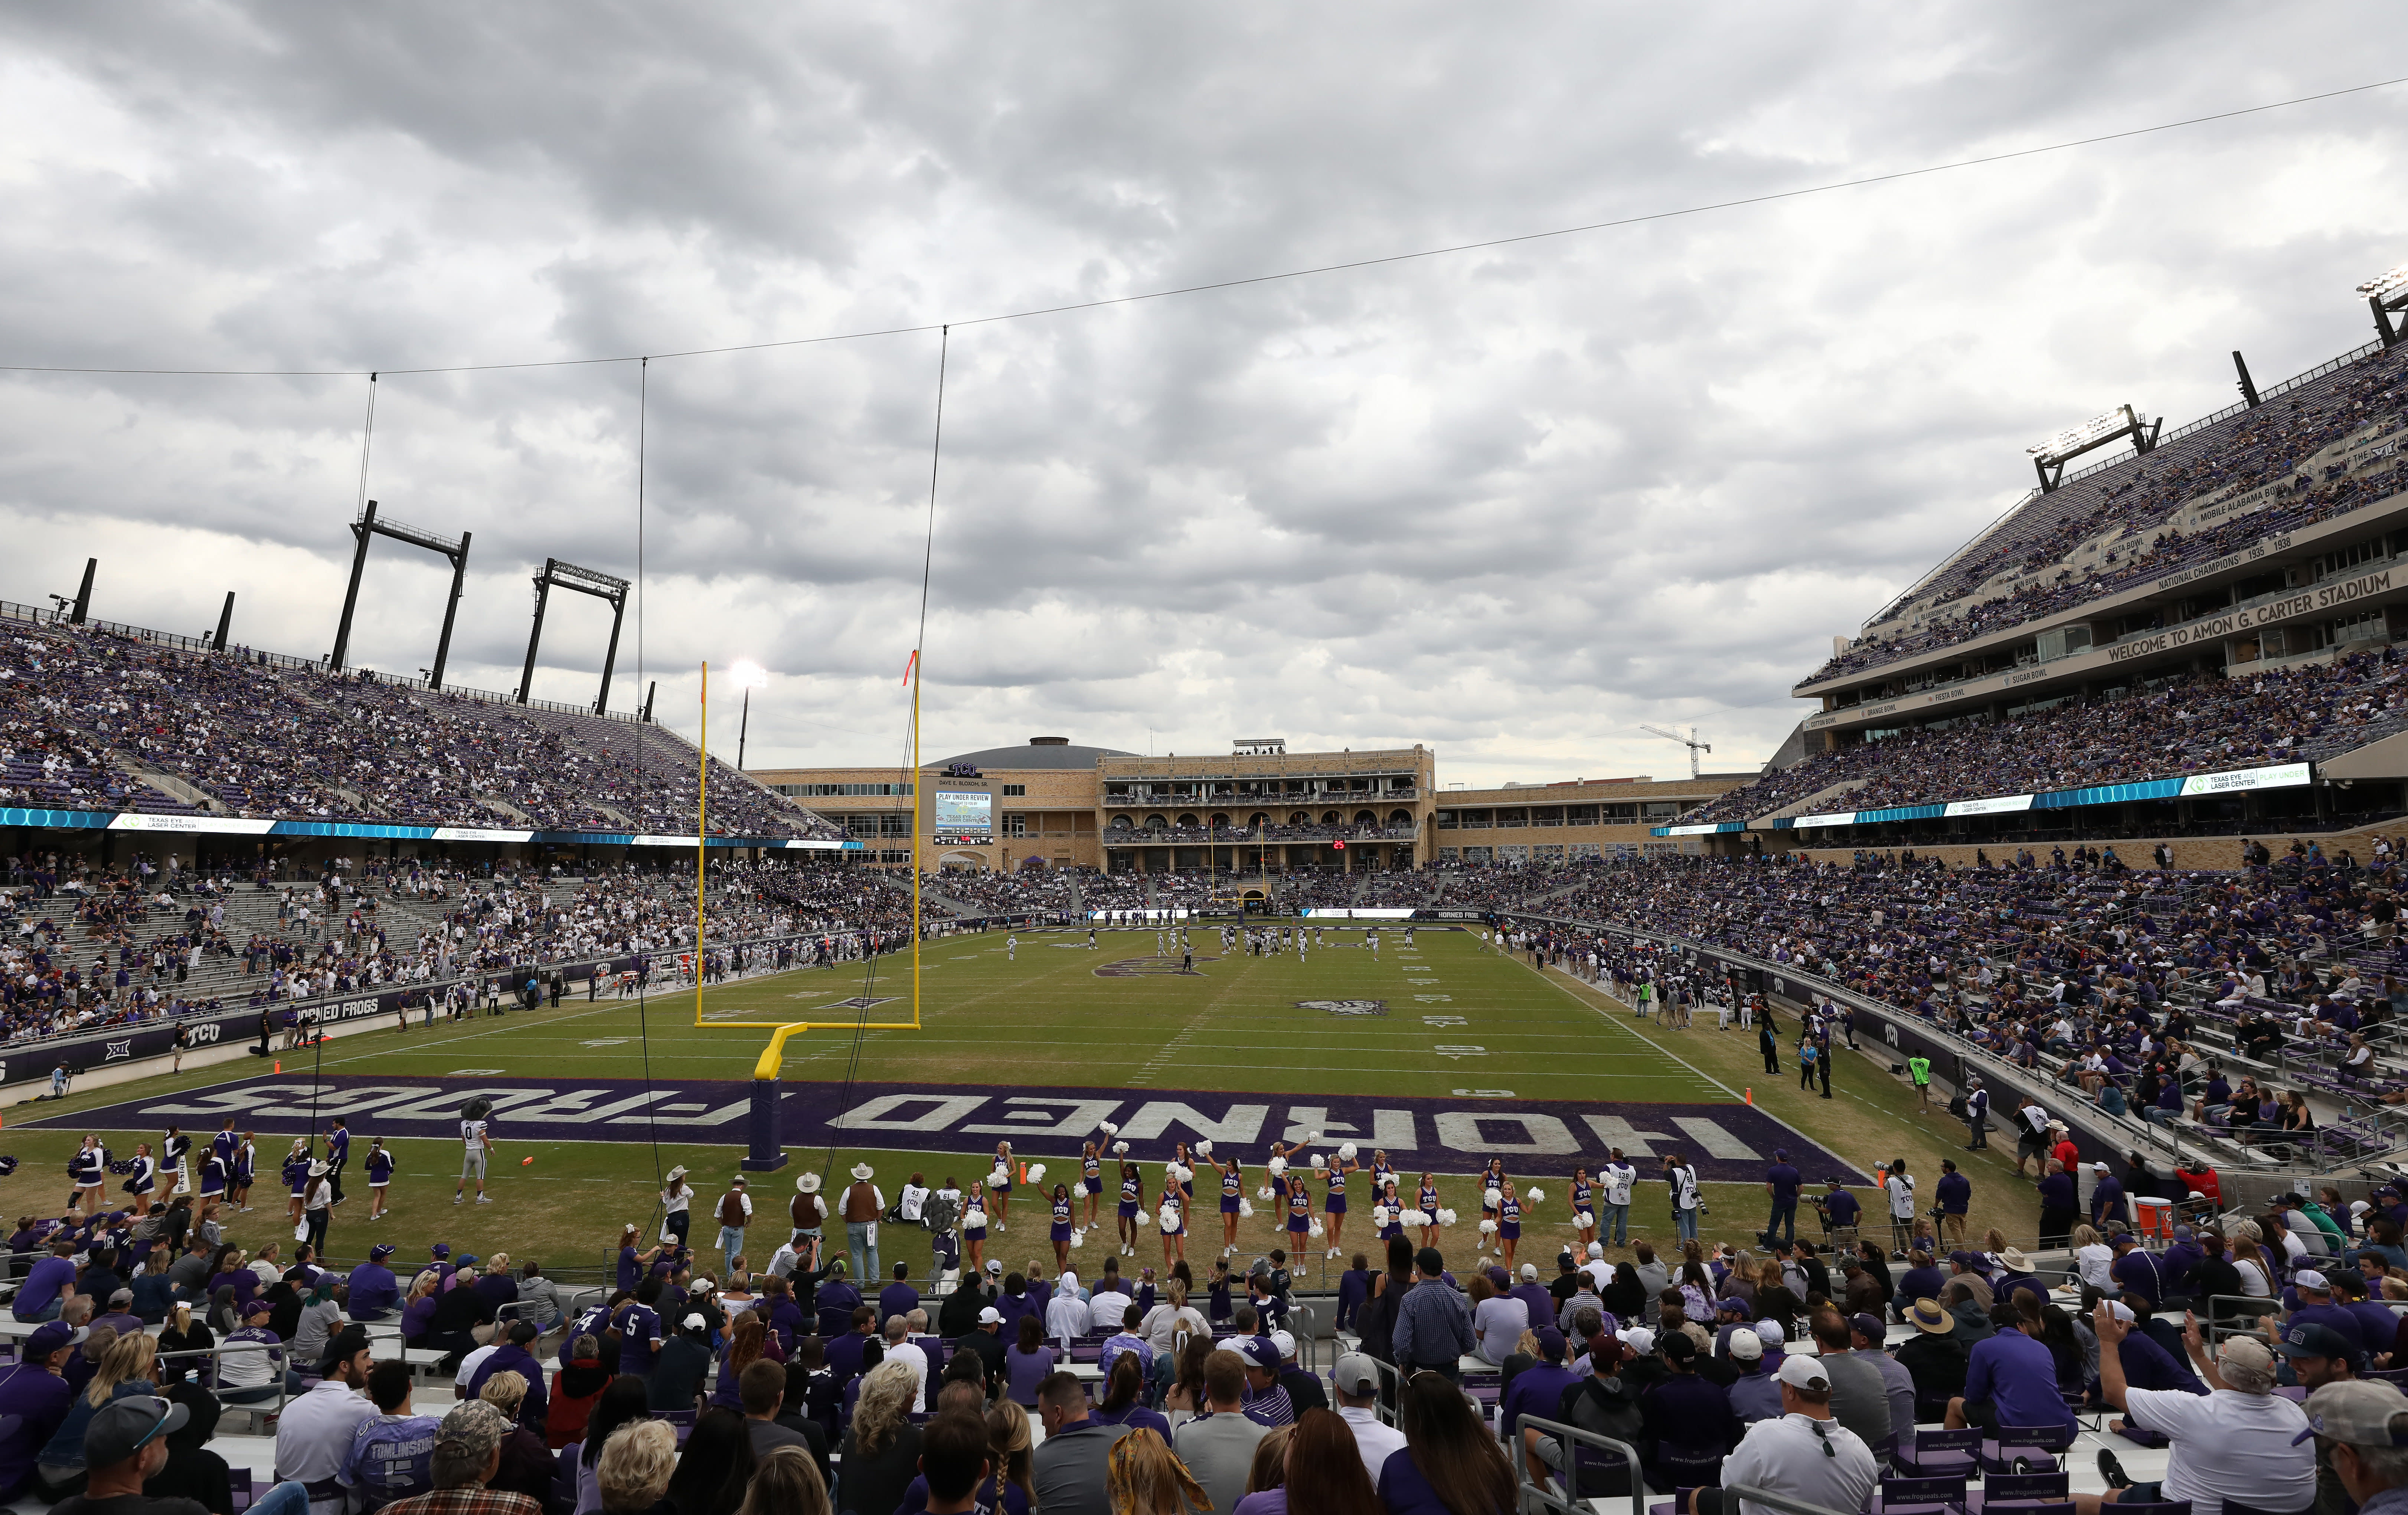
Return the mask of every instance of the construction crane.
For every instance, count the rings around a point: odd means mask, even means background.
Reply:
[[[1641,722],[1639,729],[1650,734],[1683,744],[1688,748],[1692,779],[1699,777],[1698,753],[1712,751],[1711,744],[1697,741],[1697,728],[1691,725],[1685,736],[1676,730]]]

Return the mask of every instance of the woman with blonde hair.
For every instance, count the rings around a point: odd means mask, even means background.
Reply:
[[[979,1501],[998,1513],[1008,1508],[1009,1495],[1007,1485],[1020,1492],[1022,1508],[1033,1509],[1037,1504],[1033,1479],[1033,1434],[1028,1415],[1021,1407],[1005,1400],[987,1409],[985,1418],[994,1466],[987,1482],[982,1487]]]
[[[665,1503],[667,1487],[676,1466],[678,1451],[675,1431],[666,1421],[648,1419],[627,1422],[612,1432],[598,1458],[595,1481],[604,1515],[647,1515]]]
[[[918,1379],[911,1367],[902,1361],[890,1361],[874,1367],[863,1382],[852,1422],[841,1442],[837,1505],[852,1511],[893,1510],[900,1506],[919,1470],[920,1430],[907,1422]]]
[[[777,1448],[764,1457],[754,1470],[738,1515],[832,1515],[832,1505],[815,1462],[804,1449],[789,1445]]]
[[[2114,1251],[2105,1244],[2100,1233],[2088,1223],[2075,1226],[2070,1239],[2081,1281],[2104,1293],[2114,1293],[2118,1289],[2112,1276]]]
[[[1288,1446],[1293,1430],[1292,1424],[1271,1428],[1257,1443],[1248,1471],[1246,1496],[1281,1489],[1285,1481]]]
[[[1211,1511],[1212,1499],[1158,1434],[1147,1428],[1131,1431],[1111,1445],[1108,1456],[1106,1490],[1111,1515],[1185,1515],[1189,1511]]]

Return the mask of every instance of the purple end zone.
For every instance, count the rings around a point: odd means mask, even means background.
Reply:
[[[1870,1177],[1760,1109],[1745,1104],[1534,1101],[1508,1097],[1304,1096],[1215,1092],[860,1083],[784,1082],[781,1134],[787,1146],[867,1148],[947,1153],[984,1151],[1008,1138],[1021,1157],[1073,1157],[1101,1122],[1115,1122],[1134,1159],[1163,1162],[1178,1140],[1212,1139],[1218,1151],[1261,1161],[1266,1143],[1322,1133],[1326,1147],[1353,1140],[1363,1162],[1382,1148],[1401,1171],[1471,1172],[1494,1155],[1515,1173],[1565,1173],[1575,1161],[1594,1168],[1614,1146],[1653,1178],[1656,1158],[1676,1151],[1688,1156],[1707,1181],[1757,1181],[1778,1148],[1813,1182],[1831,1175],[1859,1185]],[[640,1080],[329,1077],[317,1081],[290,1076],[260,1078],[25,1122],[26,1126],[146,1130],[175,1123],[204,1136],[232,1115],[239,1129],[280,1136],[307,1134],[342,1114],[356,1136],[458,1138],[458,1107],[479,1093],[493,1100],[495,1137],[644,1143],[656,1132],[671,1141],[741,1145],[752,1093],[750,1083],[718,1080],[656,1083],[648,1093]]]

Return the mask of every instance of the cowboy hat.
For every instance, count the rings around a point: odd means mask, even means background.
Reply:
[[[666,1181],[673,1182],[688,1175],[689,1169],[681,1165],[671,1166],[666,1176]]]
[[[855,1164],[851,1170],[852,1177],[856,1180],[867,1181],[873,1177],[873,1170],[867,1164]]]
[[[822,1185],[818,1174],[807,1173],[800,1176],[796,1181],[796,1187],[799,1192],[805,1193],[816,1193]]]

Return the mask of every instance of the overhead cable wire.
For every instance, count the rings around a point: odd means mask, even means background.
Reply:
[[[1463,254],[1887,184],[2151,136],[2356,95],[2408,83],[2403,76],[2148,125],[1915,167],[1537,231],[1148,291],[962,318],[803,336],[670,350],[644,355],[622,354],[381,368],[384,373],[423,375],[568,367],[706,356],[854,341],[1086,311]],[[246,368],[0,364],[0,372],[141,376],[228,377],[355,377],[372,370],[352,368]]]

